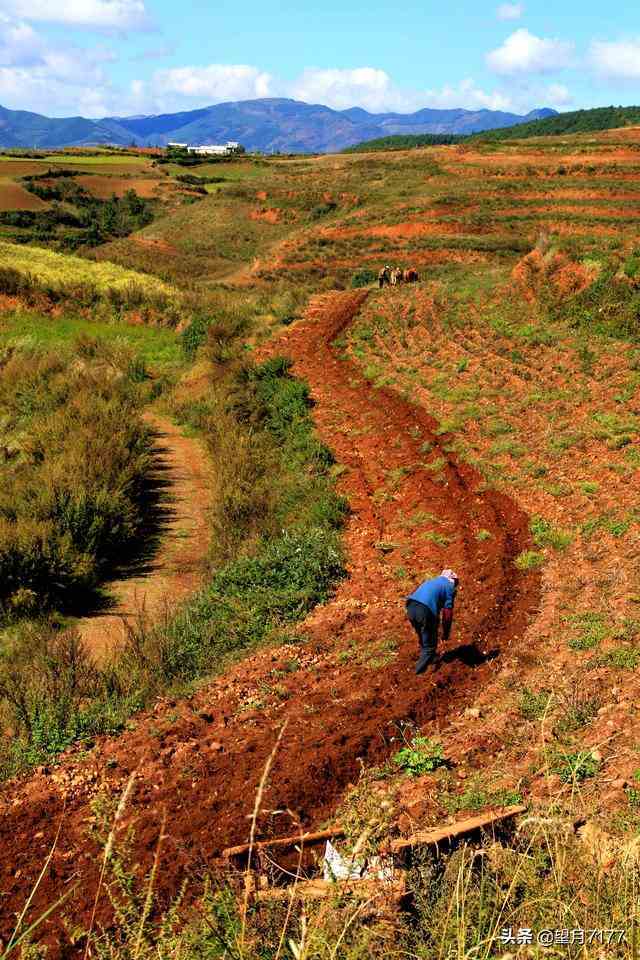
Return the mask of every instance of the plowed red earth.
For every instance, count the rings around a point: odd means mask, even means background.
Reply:
[[[285,718],[289,723],[274,762],[259,824],[262,835],[291,832],[291,816],[267,812],[289,810],[309,827],[331,816],[347,784],[357,781],[361,759],[372,764],[389,756],[394,723],[410,719],[428,727],[433,720],[443,728],[500,669],[500,652],[514,652],[538,601],[538,579],[518,572],[512,560],[527,544],[527,518],[507,497],[481,489],[478,475],[445,453],[430,416],[389,390],[373,388],[330,344],[355,316],[366,294],[351,292],[324,295],[312,301],[305,318],[269,351],[293,356],[295,372],[309,381],[316,404],[315,417],[319,431],[346,469],[340,483],[353,511],[344,536],[350,571],[329,604],[316,610],[301,629],[301,644],[257,653],[183,703],[161,703],[121,737],[102,741],[87,757],[67,758],[60,768],[7,786],[0,813],[1,933],[5,936],[40,870],[60,820],[63,825],[54,858],[29,914],[34,917],[78,880],[78,886],[66,907],[74,927],[87,925],[96,888],[100,849],[86,835],[92,819],[91,801],[102,785],[118,795],[132,770],[139,773],[122,829],[133,828],[133,859],[143,871],[152,857],[164,810],[167,836],[158,877],[160,897],[169,899],[185,877],[212,863],[225,845],[246,839],[257,783]],[[454,630],[440,670],[415,677],[416,641],[406,620],[393,564],[404,564],[417,579],[446,563],[457,568],[463,581]],[[46,921],[43,939],[53,947],[53,955],[72,955],[59,910]],[[258,707],[247,702],[295,655],[300,662],[296,673],[279,673],[280,693]],[[397,654],[371,662],[371,653],[384,637],[397,641]],[[435,525],[453,539],[446,551],[420,535]],[[419,511],[436,515],[410,530],[406,522]],[[440,473],[423,465],[441,456],[447,461]],[[97,915],[103,924],[109,921],[109,907],[102,901]],[[481,527],[492,532],[491,539],[478,541],[475,535]]]

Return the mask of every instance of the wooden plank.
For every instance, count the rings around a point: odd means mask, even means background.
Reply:
[[[435,830],[416,833],[410,837],[398,839],[391,842],[390,849],[393,853],[399,853],[415,846],[438,846],[472,833],[481,829],[485,829],[527,811],[527,809],[523,804],[506,808],[501,811],[482,815],[442,827]]]
[[[248,856],[250,848],[256,853],[263,850],[295,848],[297,846],[311,846],[323,841],[344,836],[344,829],[338,825],[331,829],[301,834],[269,840],[254,842],[253,847],[248,843],[243,844],[225,849],[222,854],[224,858],[229,859],[236,857]]]
[[[407,894],[406,879],[402,877],[397,880],[364,879],[344,881],[327,881],[319,879],[302,882],[285,887],[272,888],[255,891],[255,899],[259,901],[279,901],[288,900],[292,897],[298,899],[320,899],[348,895],[358,899],[379,898],[396,901],[403,899]]]

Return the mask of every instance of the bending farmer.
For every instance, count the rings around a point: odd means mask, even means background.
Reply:
[[[415,671],[419,675],[434,661],[437,647],[440,615],[442,615],[442,631],[444,643],[449,639],[453,618],[453,611],[458,583],[458,576],[451,569],[445,569],[439,576],[424,582],[407,598],[406,608],[408,617],[418,636],[420,645],[420,654]]]

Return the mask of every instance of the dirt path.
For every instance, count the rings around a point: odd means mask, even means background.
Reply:
[[[160,704],[121,738],[103,741],[88,757],[70,758],[58,769],[9,786],[0,810],[0,913],[5,919],[2,937],[40,870],[59,820],[63,820],[60,843],[34,906],[34,912],[50,903],[75,880],[80,881],[70,907],[76,926],[89,916],[95,889],[98,848],[87,840],[87,824],[92,821],[91,801],[101,784],[117,794],[133,770],[139,774],[122,826],[133,829],[132,858],[144,867],[149,864],[165,812],[167,826],[158,885],[159,896],[172,897],[185,876],[211,864],[224,846],[246,838],[257,782],[284,720],[289,721],[262,805],[261,834],[291,832],[291,815],[310,826],[331,815],[346,786],[357,779],[361,764],[383,761],[395,747],[390,742],[399,721],[445,726],[500,669],[500,654],[516,648],[538,599],[538,579],[518,572],[512,561],[528,542],[528,520],[507,497],[481,489],[478,475],[448,455],[430,417],[388,390],[376,390],[330,346],[358,311],[365,293],[328,294],[312,301],[305,317],[270,351],[292,355],[296,372],[309,380],[316,403],[315,416],[319,431],[345,468],[339,483],[353,510],[345,534],[350,576],[340,586],[333,601],[315,611],[302,627],[302,643],[257,653],[186,701]],[[402,565],[418,578],[446,563],[459,569],[462,585],[455,627],[440,670],[418,678],[413,671],[417,643],[405,620],[397,567]],[[58,917],[47,921],[49,943],[65,942]],[[436,528],[451,539],[446,551],[425,534]],[[490,739],[479,729],[476,751],[490,750]],[[491,539],[477,540],[479,529],[490,530]],[[109,908],[103,903],[98,914],[106,921]]]
[[[164,616],[167,610],[194,592],[200,584],[209,544],[209,530],[207,511],[210,487],[207,477],[209,467],[204,451],[197,440],[185,436],[173,422],[148,411],[143,417],[153,431],[157,454],[151,482],[159,497],[159,517],[158,528],[146,555],[138,559],[134,567],[106,585],[107,592],[114,598],[114,605],[106,612],[85,618],[77,626],[85,644],[98,660],[122,641],[126,634],[126,624],[143,618],[150,622],[156,622]]]

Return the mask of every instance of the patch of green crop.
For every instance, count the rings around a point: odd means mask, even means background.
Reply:
[[[624,670],[635,670],[640,663],[640,650],[630,647],[622,646],[613,649],[609,651],[601,658],[601,662],[605,665]]]
[[[432,772],[446,764],[443,746],[437,741],[421,736],[415,736],[409,743],[395,754],[393,759],[400,769],[410,776],[417,777]]]
[[[589,518],[583,522],[580,528],[581,533],[584,538],[588,539],[598,532],[606,532],[617,538],[624,536],[628,531],[634,521],[634,516],[620,517],[615,517],[610,514],[604,514]]]
[[[483,428],[483,432],[489,436],[493,437],[497,437],[514,432],[514,428],[508,421],[495,417],[491,417],[486,423]]]
[[[588,611],[570,616],[566,619],[573,631],[573,635],[568,642],[569,648],[577,651],[593,649],[598,646],[606,639],[611,630],[603,613]]]
[[[599,772],[600,763],[589,750],[576,751],[578,752],[559,754],[551,766],[552,771],[558,774],[562,783],[577,783],[593,777]]]
[[[572,541],[572,535],[566,531],[561,530],[557,528],[550,522],[541,517],[537,516],[532,518],[530,525],[532,536],[535,544],[539,547],[550,547],[557,550],[564,550]]]

